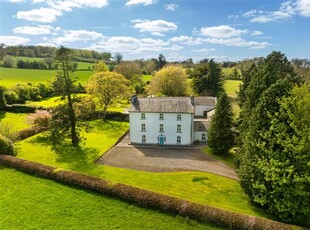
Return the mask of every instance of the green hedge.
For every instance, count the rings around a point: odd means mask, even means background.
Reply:
[[[16,152],[12,141],[6,137],[0,134],[0,154],[16,155]]]
[[[22,113],[33,113],[37,110],[42,110],[47,109],[41,106],[34,106],[19,104],[13,104],[11,105],[7,105],[5,110],[9,112]]]
[[[6,155],[0,155],[0,163],[28,172],[41,176],[63,182],[71,184],[94,191],[114,196],[130,202],[138,204],[144,207],[150,207],[155,208],[180,215],[189,217],[201,221],[206,221],[233,229],[274,230],[303,229],[296,226],[286,224],[266,219],[228,211],[184,200],[135,187],[118,183],[117,184],[113,184],[109,181],[80,174],[75,172],[63,170],[59,170],[53,167],[29,161]]]

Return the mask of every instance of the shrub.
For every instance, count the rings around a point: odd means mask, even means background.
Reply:
[[[45,129],[40,128],[35,126],[21,130],[16,133],[16,140],[19,140],[20,141],[35,135],[45,130]]]
[[[0,88],[0,110],[4,110],[6,107],[6,101],[5,96],[4,94],[5,90],[1,85]]]
[[[52,116],[51,115],[48,111],[44,110],[36,110],[34,114],[29,115],[27,118],[27,123],[35,127],[39,130],[47,130],[49,125],[49,120],[50,120]]]
[[[2,136],[5,136],[11,140],[14,141],[17,139],[17,135],[14,129],[14,125],[12,123],[8,122],[3,122],[2,120],[0,127],[0,134],[2,134]]]
[[[19,99],[19,98],[18,94],[15,91],[11,90],[7,90],[9,91],[5,91],[4,95],[6,100],[8,104],[11,104],[18,103]]]
[[[11,140],[1,134],[0,135],[0,154],[15,155],[17,154],[15,150],[14,146]]]
[[[20,113],[34,113],[37,109],[41,110],[45,109],[44,107],[40,106],[34,106],[19,104],[13,104],[11,105],[7,105],[6,110],[6,111]]]
[[[5,67],[13,67],[15,63],[14,64],[14,59],[10,56],[6,55],[5,57],[4,55],[3,62],[2,66]]]

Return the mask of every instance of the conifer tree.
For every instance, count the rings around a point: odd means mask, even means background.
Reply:
[[[215,113],[212,118],[211,125],[208,135],[208,144],[212,149],[215,154],[227,154],[234,143],[234,137],[232,129],[233,127],[233,114],[231,105],[228,97],[226,93],[222,93],[219,97],[216,107]]]

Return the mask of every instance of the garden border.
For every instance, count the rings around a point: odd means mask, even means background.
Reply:
[[[232,229],[274,230],[303,229],[300,227],[257,217],[251,216],[244,214],[228,211],[213,207],[192,202],[143,189],[119,183],[113,183],[109,181],[81,174],[73,171],[69,171],[38,163],[29,161],[12,156],[6,155],[0,155],[0,163],[7,166],[13,167],[22,171],[28,172],[42,177],[47,178],[77,186],[101,193],[110,195],[139,205],[143,207],[147,207],[156,208],[167,212],[171,212],[182,216],[186,216],[197,220],[209,222]]]

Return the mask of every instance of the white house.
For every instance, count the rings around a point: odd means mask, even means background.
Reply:
[[[130,130],[130,140],[132,144],[149,144],[172,145],[191,145],[196,140],[204,142],[207,141],[207,131],[209,122],[208,115],[215,108],[216,98],[210,97],[159,97],[139,98],[134,95],[131,100],[131,106],[128,110],[129,114]]]

